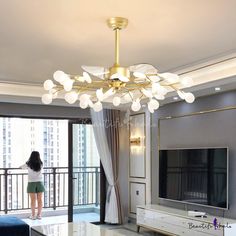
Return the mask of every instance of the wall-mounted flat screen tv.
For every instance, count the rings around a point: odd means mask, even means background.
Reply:
[[[159,197],[165,199],[184,202],[186,203],[197,204],[219,208],[228,209],[228,148],[196,148],[192,149],[177,149],[159,150]]]

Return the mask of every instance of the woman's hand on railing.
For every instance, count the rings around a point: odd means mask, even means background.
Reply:
[[[28,167],[26,163],[20,166],[18,167],[22,169],[27,169]]]

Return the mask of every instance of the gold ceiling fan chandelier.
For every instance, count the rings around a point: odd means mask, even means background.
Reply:
[[[133,65],[129,67],[120,66],[119,53],[120,30],[124,29],[128,25],[128,21],[126,18],[118,17],[112,17],[107,20],[107,24],[115,33],[115,63],[108,69],[96,66],[81,66],[84,71],[82,75],[71,75],[59,70],[53,73],[53,77],[56,82],[56,84],[51,80],[46,80],[44,83],[44,89],[49,92],[41,97],[44,104],[49,104],[57,97],[59,93],[64,93],[65,100],[70,104],[74,104],[78,99],[80,103],[80,107],[84,109],[88,107],[92,108],[97,112],[102,110],[104,102],[111,103],[116,107],[117,107],[121,104],[131,103],[131,109],[138,112],[141,108],[141,103],[147,103],[149,112],[153,113],[159,106],[158,100],[164,100],[167,93],[172,91],[176,91],[180,98],[189,103],[194,102],[194,95],[189,92],[184,92],[180,87],[188,87],[192,85],[193,81],[190,77],[180,78],[177,74],[169,73],[158,73],[158,71],[153,65],[145,63]]]

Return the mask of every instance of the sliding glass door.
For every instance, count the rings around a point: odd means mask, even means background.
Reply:
[[[69,122],[69,222],[75,222],[80,220],[92,222],[100,222],[100,160],[97,149],[95,141],[93,132],[92,125],[88,123],[84,124],[72,122]]]

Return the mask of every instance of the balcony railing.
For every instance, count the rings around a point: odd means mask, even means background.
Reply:
[[[27,170],[16,168],[0,168],[0,213],[2,210],[6,214],[10,211],[15,211],[29,209],[30,207],[30,200],[27,191],[28,175]],[[99,202],[100,182],[100,167],[74,167],[73,172],[73,201],[74,206],[94,205],[98,206]],[[68,167],[45,167],[43,173],[43,180],[45,188],[43,208],[51,208],[55,210],[56,208],[68,206]]]

